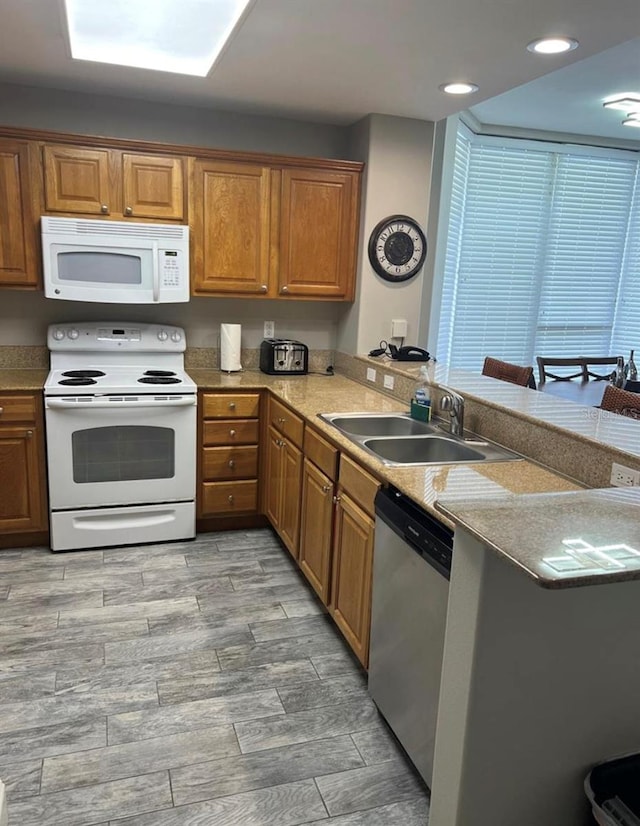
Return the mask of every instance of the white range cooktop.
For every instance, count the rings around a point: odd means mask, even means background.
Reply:
[[[72,395],[89,394],[93,395],[114,394],[173,394],[196,393],[196,383],[180,368],[173,369],[161,364],[157,364],[152,361],[146,365],[129,365],[122,367],[100,364],[93,364],[88,361],[86,365],[52,370],[49,374],[45,383],[45,395]]]

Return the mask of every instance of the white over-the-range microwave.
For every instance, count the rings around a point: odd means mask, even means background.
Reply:
[[[42,216],[41,221],[45,297],[49,298],[92,302],[142,304],[187,302],[189,298],[189,228],[181,225],[149,224]]]

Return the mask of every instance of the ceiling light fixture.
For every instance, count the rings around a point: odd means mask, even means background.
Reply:
[[[443,84],[439,86],[440,90],[448,94],[457,95],[464,95],[474,93],[480,88],[476,84],[465,82],[455,82],[453,83]]]
[[[549,37],[547,38],[540,38],[531,42],[527,45],[527,49],[532,53],[547,55],[564,53],[575,49],[579,46],[579,42],[573,38],[563,37]]]
[[[626,117],[621,124],[625,126],[640,127],[640,94],[634,92],[632,93],[621,93],[610,97],[603,102],[603,107],[624,112]]]
[[[207,76],[228,42],[238,29],[256,0],[115,0],[105,3],[97,3],[93,0],[64,0],[71,55],[74,59],[203,77]]]

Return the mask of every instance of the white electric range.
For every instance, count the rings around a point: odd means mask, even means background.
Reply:
[[[184,370],[185,335],[183,329],[167,325],[98,322],[50,325],[47,335],[52,367],[44,387],[50,513],[51,549],[57,551],[174,540],[195,537],[196,439],[197,386]]]

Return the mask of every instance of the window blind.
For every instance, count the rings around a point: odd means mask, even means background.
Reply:
[[[610,355],[632,338],[640,349],[638,314],[631,309],[640,307],[640,227],[640,208],[636,194],[639,163],[633,152],[578,149],[575,153],[559,145],[475,136],[463,127],[458,134],[444,272],[437,356],[451,365],[479,371],[486,354],[520,364],[533,364],[536,356]]]

